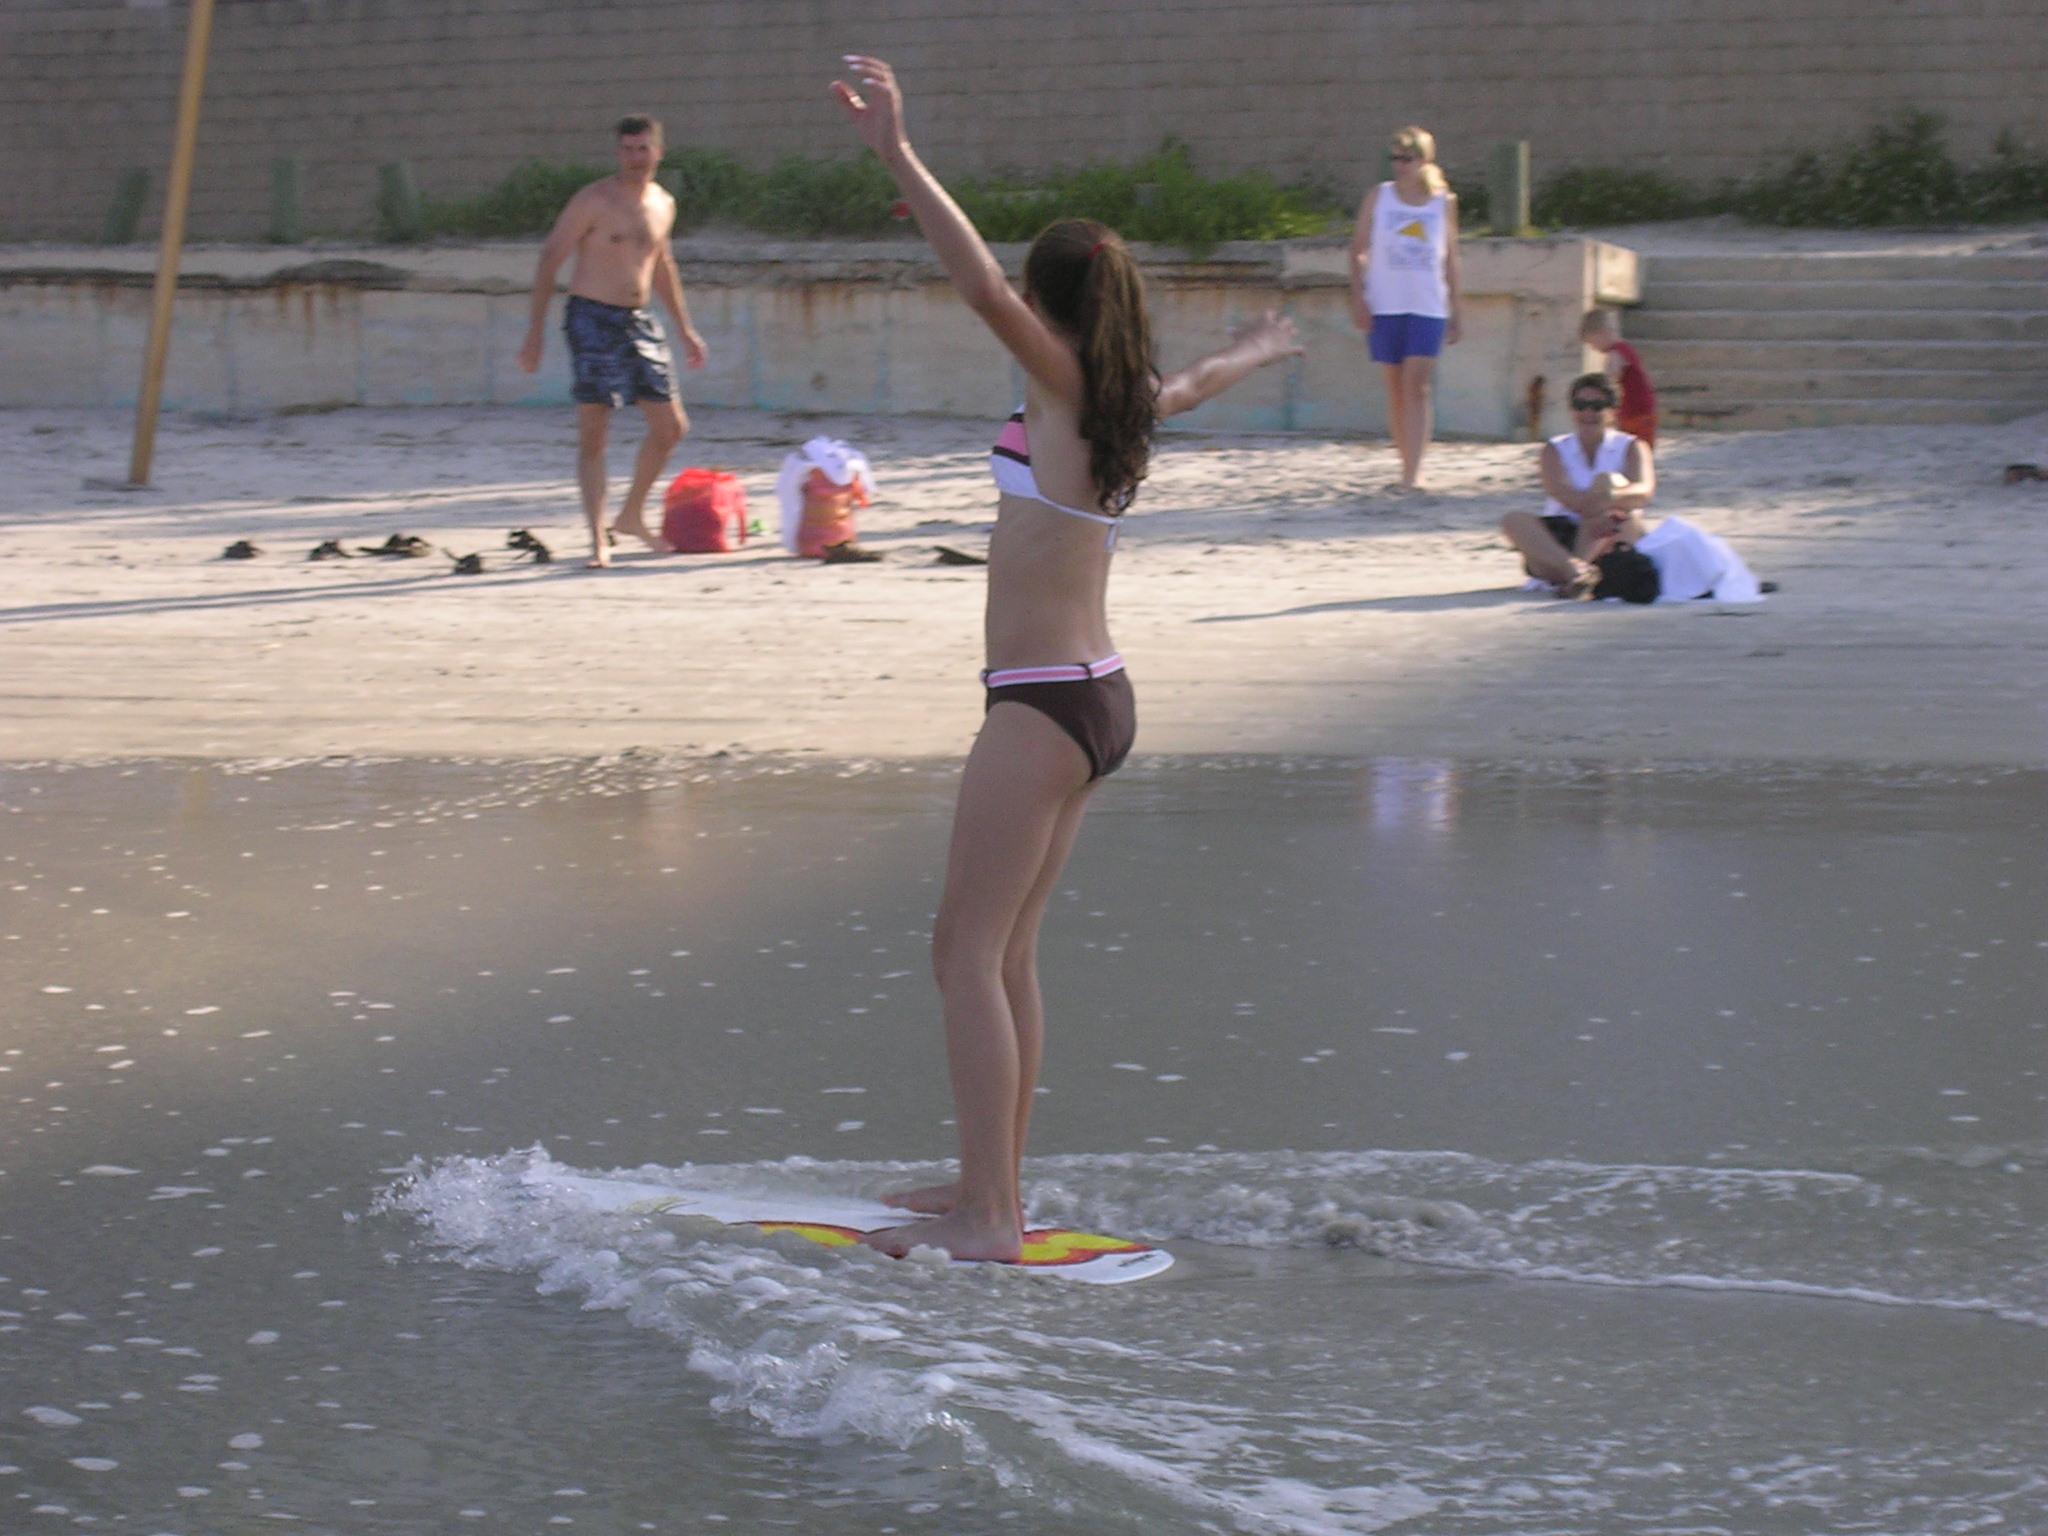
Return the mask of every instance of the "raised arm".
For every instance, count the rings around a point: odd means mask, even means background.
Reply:
[[[1302,353],[1293,320],[1269,309],[1259,320],[1234,332],[1230,345],[1162,378],[1157,399],[1157,412],[1161,419],[1187,412],[1234,386],[1259,368],[1284,357]]]
[[[588,187],[574,195],[558,217],[542,248],[537,264],[531,299],[527,332],[517,359],[521,372],[532,373],[537,370],[541,359],[545,317],[555,291],[556,278],[562,266],[593,226],[596,213],[595,198]]]
[[[1077,396],[1080,390],[1080,369],[1071,347],[1060,341],[1014,291],[980,233],[910,147],[903,123],[902,95],[890,64],[869,56],[848,55],[844,61],[863,89],[857,90],[836,80],[830,88],[863,140],[890,173],[921,230],[961,297],[1037,382],[1064,395]]]

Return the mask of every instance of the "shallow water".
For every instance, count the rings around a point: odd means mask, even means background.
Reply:
[[[675,771],[632,761],[598,765],[16,769],[0,775],[0,996],[0,1530],[100,1527],[199,1536],[293,1524],[332,1532],[834,1530],[1589,1532],[2048,1531],[2048,915],[2040,777],[1484,767],[1431,763],[1156,763],[1102,793],[1044,943],[1052,1035],[1029,1184],[1038,1216],[1164,1240],[1181,1260],[1163,1279],[1107,1292],[996,1271],[950,1272],[552,1205],[518,1181],[530,1159],[750,1188],[880,1189],[951,1148],[924,950],[954,777],[932,766]]]

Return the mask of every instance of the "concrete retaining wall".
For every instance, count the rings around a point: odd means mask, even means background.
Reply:
[[[339,248],[315,254],[220,246],[189,251],[178,301],[165,403],[172,409],[255,411],[340,405],[568,402],[567,358],[554,327],[542,371],[530,377],[516,371],[537,245],[509,244],[441,248]],[[922,244],[739,244],[686,240],[675,247],[693,317],[713,356],[709,368],[683,379],[685,402],[789,411],[1006,415],[1019,396],[1015,366],[956,297]],[[1381,387],[1345,307],[1342,241],[1225,244],[1200,262],[1145,250],[1162,364],[1170,368],[1222,343],[1229,330],[1277,304],[1296,316],[1309,350],[1201,410],[1189,423],[1230,430],[1370,431],[1383,428]],[[1577,340],[1578,319],[1590,303],[1635,301],[1634,253],[1596,241],[1561,239],[1464,241],[1468,335],[1442,363],[1437,417],[1442,432],[1496,438],[1523,434],[1530,380],[1546,379],[1545,431],[1563,430],[1562,387],[1589,363]],[[132,404],[148,325],[151,267],[147,252],[45,247],[0,251],[0,406]],[[1025,248],[997,248],[1014,275]]]
[[[1312,172],[1351,198],[1375,175],[1387,133],[1412,120],[1435,129],[1447,164],[1478,172],[1493,141],[1531,139],[1538,175],[1575,163],[1653,166],[1702,181],[1753,171],[1783,151],[1821,147],[1909,106],[1945,112],[1959,150],[1980,156],[2001,128],[2048,140],[2048,33],[2038,0],[1488,0],[652,0],[233,0],[218,11],[191,226],[199,239],[258,239],[266,235],[272,157],[304,156],[311,228],[334,235],[367,232],[379,162],[412,159],[430,195],[471,196],[527,157],[609,163],[608,125],[628,109],[662,115],[674,141],[726,148],[758,164],[780,153],[848,154],[854,146],[823,88],[844,51],[879,52],[903,67],[920,147],[941,173],[1132,158],[1177,135],[1207,168],[1263,166],[1285,177]],[[149,166],[161,195],[186,12],[185,0],[0,0],[0,240],[94,239],[122,166]]]

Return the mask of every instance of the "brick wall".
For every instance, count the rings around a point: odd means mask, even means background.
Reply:
[[[2048,33],[2034,0],[1098,0],[219,0],[192,224],[197,239],[259,238],[267,223],[270,160],[288,152],[308,161],[308,219],[318,231],[349,233],[367,226],[379,162],[410,158],[430,195],[470,194],[527,156],[605,161],[608,123],[627,109],[665,117],[672,141],[727,147],[751,159],[852,148],[823,87],[837,56],[855,47],[893,57],[905,74],[917,140],[939,170],[1029,166],[1137,155],[1178,134],[1206,167],[1264,166],[1285,176],[1314,171],[1349,192],[1362,185],[1390,128],[1415,120],[1433,128],[1448,163],[1478,167],[1493,140],[1531,138],[1538,172],[1573,163],[1641,164],[1700,179],[1748,170],[1777,150],[1825,145],[1907,105],[1944,112],[1958,150],[1981,154],[2002,127],[2048,142]],[[92,238],[122,166],[149,165],[160,193],[182,47],[186,0],[0,0],[0,240]]]

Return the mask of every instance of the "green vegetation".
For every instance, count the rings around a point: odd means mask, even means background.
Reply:
[[[1703,188],[1653,171],[1591,166],[1566,168],[1540,181],[1532,215],[1542,228],[1602,226],[1719,214],[1783,226],[1870,227],[2006,221],[2048,217],[2048,157],[2030,153],[2008,134],[1980,164],[1956,162],[1934,114],[1908,113],[1832,150],[1799,155],[1782,169]],[[951,190],[985,236],[994,241],[1026,241],[1057,217],[1095,217],[1131,239],[1177,246],[1199,256],[1221,241],[1326,234],[1347,228],[1350,209],[1325,187],[1280,183],[1258,170],[1211,178],[1197,171],[1187,147],[1169,138],[1155,153],[1128,164],[1102,163],[1032,175],[1013,173],[958,180]],[[725,151],[686,147],[668,151],[657,177],[677,199],[679,231],[718,223],[785,237],[870,236],[902,230],[894,186],[874,156],[827,159],[787,156],[757,171]],[[423,223],[428,234],[485,237],[544,234],[574,191],[605,173],[602,168],[534,160],[471,200],[427,203]],[[1453,175],[1465,230],[1483,231],[1488,215],[1485,182]]]
[[[426,210],[426,225],[431,234],[483,237],[519,236],[546,232],[575,191],[605,173],[589,166],[557,165],[535,159],[519,165],[498,184],[474,198],[455,202],[429,201]]]
[[[1277,238],[1326,232],[1343,213],[1327,193],[1307,185],[1283,186],[1259,171],[1212,179],[1197,172],[1185,146],[1169,140],[1158,152],[1128,165],[1098,164],[1036,177],[1009,175],[961,180],[952,188],[961,205],[989,240],[1027,240],[1057,217],[1098,218],[1131,239],[1178,245],[1198,255],[1224,240]],[[656,178],[677,198],[679,231],[717,222],[788,237],[879,234],[900,229],[895,186],[874,156],[819,161],[790,155],[757,172],[724,151],[682,147],[666,153]],[[600,168],[529,161],[474,199],[429,204],[425,222],[433,232],[464,237],[544,234],[574,191],[605,173]]]
[[[1797,155],[1784,169],[1703,189],[1654,172],[1592,167],[1566,169],[1543,181],[1536,196],[1534,217],[1545,226],[1597,226],[1729,213],[1760,224],[1843,228],[1998,222],[2048,217],[2048,157],[2030,154],[2010,134],[2001,136],[1989,160],[1965,167],[1953,157],[1944,139],[1942,119],[1932,113],[1912,112],[1875,127],[1861,139],[1826,152]]]
[[[1285,186],[1258,170],[1221,178],[1205,178],[1194,168],[1187,147],[1169,139],[1156,153],[1128,165],[1100,163],[1035,179],[997,177],[964,182],[954,190],[958,201],[988,239],[1025,241],[1059,217],[1099,219],[1129,239],[1177,245],[1199,255],[1223,240],[1284,238],[1327,233],[1342,214],[1331,195],[1310,185]]]

